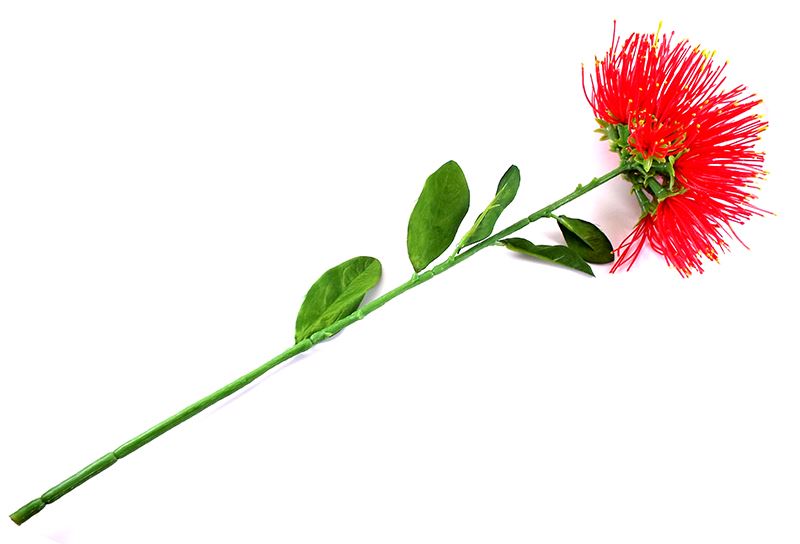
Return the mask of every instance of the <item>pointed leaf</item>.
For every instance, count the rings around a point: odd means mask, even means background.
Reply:
[[[497,188],[496,195],[487,208],[481,213],[468,233],[460,244],[460,248],[479,242],[490,236],[497,221],[504,210],[514,199],[518,190],[520,182],[520,173],[518,168],[513,164],[506,172],[501,179]]]
[[[591,223],[583,220],[562,216],[557,217],[558,224],[568,246],[581,256],[585,260],[590,263],[602,264],[614,261],[613,247],[610,241],[598,227]]]
[[[577,253],[568,247],[560,246],[536,245],[526,239],[520,238],[508,238],[499,242],[511,250],[574,269],[592,276],[594,276],[592,269]]]
[[[449,247],[453,241],[460,225],[469,208],[469,189],[464,175],[457,163],[451,161],[446,163],[428,178],[413,210],[408,224],[407,245],[409,257],[416,273],[423,270]]]
[[[381,275],[381,263],[373,257],[361,256],[344,262],[326,271],[312,286],[307,293],[297,316],[296,325],[295,341],[299,342],[309,337],[316,332],[325,328],[353,312],[358,308],[367,292],[377,284]]]

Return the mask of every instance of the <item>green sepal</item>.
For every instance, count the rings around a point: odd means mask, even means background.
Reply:
[[[643,215],[647,215],[652,214],[655,212],[657,205],[657,201],[653,202],[647,195],[643,189],[638,185],[634,183],[632,190],[642,210]]]

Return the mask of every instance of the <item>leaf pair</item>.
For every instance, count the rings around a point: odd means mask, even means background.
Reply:
[[[452,243],[462,222],[468,211],[470,202],[470,193],[464,173],[456,162],[448,161],[428,178],[410,216],[407,234],[407,247],[409,258],[416,273],[425,269],[448,249]],[[478,217],[473,225],[457,246],[456,253],[464,247],[481,241],[490,236],[500,215],[515,197],[520,183],[520,174],[518,168],[512,165],[500,180],[495,197],[489,205]]]
[[[598,227],[591,223],[580,219],[570,218],[562,215],[555,217],[567,245],[588,263],[599,264],[611,263],[614,259],[613,247],[609,239]]]
[[[499,242],[510,250],[517,252],[550,262],[578,270],[589,275],[594,276],[592,269],[575,251],[566,246],[553,245],[537,245],[524,238],[508,238]]]
[[[614,258],[612,244],[601,230],[590,222],[561,215],[555,217],[567,245],[537,245],[523,238],[512,238],[504,239],[500,243],[511,250],[574,269],[593,276],[595,275],[588,263],[602,264],[612,262]]]
[[[450,161],[443,165],[427,179],[409,219],[407,242],[408,255],[416,273],[425,269],[450,247],[469,208],[470,194],[464,173],[456,162]],[[326,330],[338,321],[352,314],[358,309],[367,293],[379,282],[382,270],[380,262],[373,257],[361,256],[346,261],[326,271],[309,289],[298,313],[295,330],[295,341],[300,342]],[[499,242],[509,249],[594,275],[588,263],[605,263],[613,261],[613,249],[608,239],[594,224],[562,215],[555,217],[567,244],[563,246],[537,245],[523,238],[509,238]],[[512,165],[501,178],[494,197],[456,247],[456,253],[463,248],[486,239],[491,235],[499,217],[516,196],[520,183],[519,169]],[[338,328],[332,328],[324,337],[334,334]]]
[[[409,257],[416,273],[422,271],[444,252],[452,243],[469,207],[470,193],[464,173],[456,162],[450,161],[443,165],[427,179],[409,220],[407,243]],[[298,314],[295,329],[295,341],[299,342],[311,338],[315,333],[323,332],[336,322],[350,315],[358,309],[367,293],[379,282],[381,274],[381,263],[373,257],[362,256],[348,260],[326,271],[311,287],[305,297]],[[457,250],[480,241],[490,235],[501,213],[515,197],[519,184],[519,170],[513,165],[501,179],[494,199],[478,218],[458,246]]]

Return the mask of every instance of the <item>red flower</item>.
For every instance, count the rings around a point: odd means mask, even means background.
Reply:
[[[623,160],[636,167],[627,176],[643,209],[643,218],[617,250],[619,257],[611,272],[625,265],[630,268],[646,242],[685,277],[695,270],[702,273],[702,257],[717,261],[718,253],[727,249],[726,237],[736,237],[731,227],[764,212],[752,203],[757,180],[763,177],[763,153],[754,150],[754,144],[768,124],[751,111],[762,102],[740,85],[726,91],[722,89],[726,64],[715,65],[713,55],[692,46],[686,40],[674,43],[673,35],[633,34],[620,46],[615,27],[611,48],[602,61],[596,59],[594,76],[590,76],[591,95],[587,92],[584,77],[584,90],[604,135]]]

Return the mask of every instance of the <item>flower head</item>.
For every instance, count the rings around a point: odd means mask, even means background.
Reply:
[[[685,277],[693,271],[702,272],[703,257],[714,260],[729,247],[725,239],[736,237],[731,224],[740,224],[763,211],[752,203],[758,180],[764,176],[762,153],[755,150],[754,145],[768,124],[752,110],[762,102],[740,85],[724,91],[726,64],[714,63],[714,55],[684,40],[675,42],[673,34],[633,34],[623,42],[617,37],[616,26],[611,47],[602,60],[596,59],[588,90],[584,76],[584,90],[600,126],[599,130],[623,160],[633,166],[627,177],[643,210],[642,218],[633,231],[617,250],[619,258],[612,271],[626,265],[629,270],[646,242]]]

